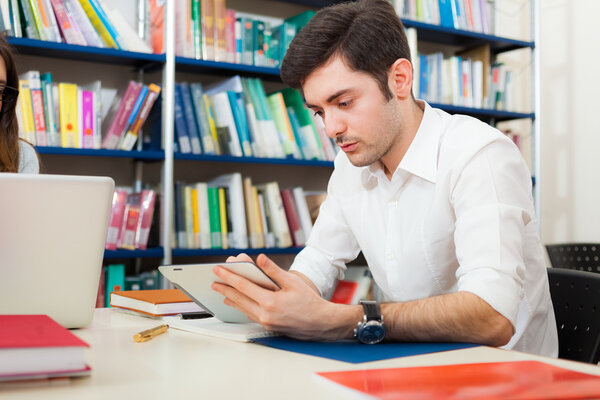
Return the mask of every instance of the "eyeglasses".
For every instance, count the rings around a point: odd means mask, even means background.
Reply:
[[[0,97],[2,102],[13,102],[17,100],[19,94],[19,90],[13,87],[1,84],[0,85]]]

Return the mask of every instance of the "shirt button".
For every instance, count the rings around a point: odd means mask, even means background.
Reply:
[[[388,252],[386,256],[388,260],[393,260],[395,257],[394,253],[390,252]]]
[[[398,202],[395,200],[393,200],[389,202],[389,205],[391,208],[395,208],[397,206]]]

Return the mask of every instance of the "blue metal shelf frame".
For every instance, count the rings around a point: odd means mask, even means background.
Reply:
[[[250,255],[257,255],[262,253],[267,254],[298,254],[304,247],[290,247],[288,248],[260,248],[254,249],[250,248],[246,249],[237,249],[233,248],[225,249],[186,249],[174,248],[172,251],[172,256],[175,257],[204,256],[223,256],[236,255],[242,253]]]
[[[475,108],[436,103],[429,103],[432,107],[439,108],[445,111],[453,114],[455,113],[469,115],[484,120],[496,119],[495,122],[518,119],[535,119],[535,113],[523,113],[479,108]]]
[[[114,49],[110,48],[100,48],[89,46],[72,45],[65,43],[58,43],[26,38],[8,37],[9,43],[15,47],[19,54],[50,57],[109,64],[132,66],[138,69],[150,70],[161,67],[166,61],[166,56],[163,54],[141,53]]]
[[[187,72],[195,72],[193,73],[204,72],[222,75],[229,75],[239,73],[245,76],[252,76],[270,80],[280,80],[280,71],[278,68],[254,66],[251,65],[201,60],[186,58],[177,56],[175,60],[176,68],[178,71]]]
[[[96,149],[65,148],[59,147],[52,147],[36,146],[36,151],[40,154],[50,154],[65,155],[82,156],[105,157],[128,158],[136,160],[157,161],[164,160],[165,156],[163,151],[140,151],[134,150],[130,151],[118,150]]]
[[[135,249],[137,250],[127,250],[123,249],[115,250],[105,250],[104,255],[105,260],[106,259],[131,258],[162,258],[164,254],[163,247],[158,247],[154,248],[151,248],[144,250]]]
[[[334,164],[332,161],[308,160],[301,160],[289,158],[282,159],[276,158],[241,157],[238,157],[226,155],[200,155],[194,154],[174,153],[174,159],[179,160],[187,160],[211,162],[238,163],[263,164],[293,165],[300,166],[316,166],[333,168]]]
[[[417,34],[418,40],[446,45],[472,48],[485,44],[489,44],[492,53],[496,54],[522,48],[535,48],[534,42],[518,40],[500,37],[483,33],[455,29],[406,19],[402,19],[403,23],[405,27],[413,27],[417,29]]]

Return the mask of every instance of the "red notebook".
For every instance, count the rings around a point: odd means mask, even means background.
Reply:
[[[0,315],[0,381],[44,377],[83,375],[89,373],[90,369],[85,363],[84,356],[84,349],[89,346],[67,329],[57,323],[46,315]]]
[[[573,371],[536,361],[518,361],[514,362],[502,362],[437,366],[326,372],[317,374],[333,382],[380,399],[410,399],[417,398],[423,400],[434,399],[438,400],[459,399],[484,399],[488,400],[501,399],[521,400],[526,399],[585,399],[600,398],[600,376],[591,375]]]

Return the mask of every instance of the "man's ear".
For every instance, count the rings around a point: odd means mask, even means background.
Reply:
[[[389,73],[389,82],[393,95],[400,99],[404,99],[411,96],[413,76],[412,64],[406,58],[398,58],[390,68]]]

